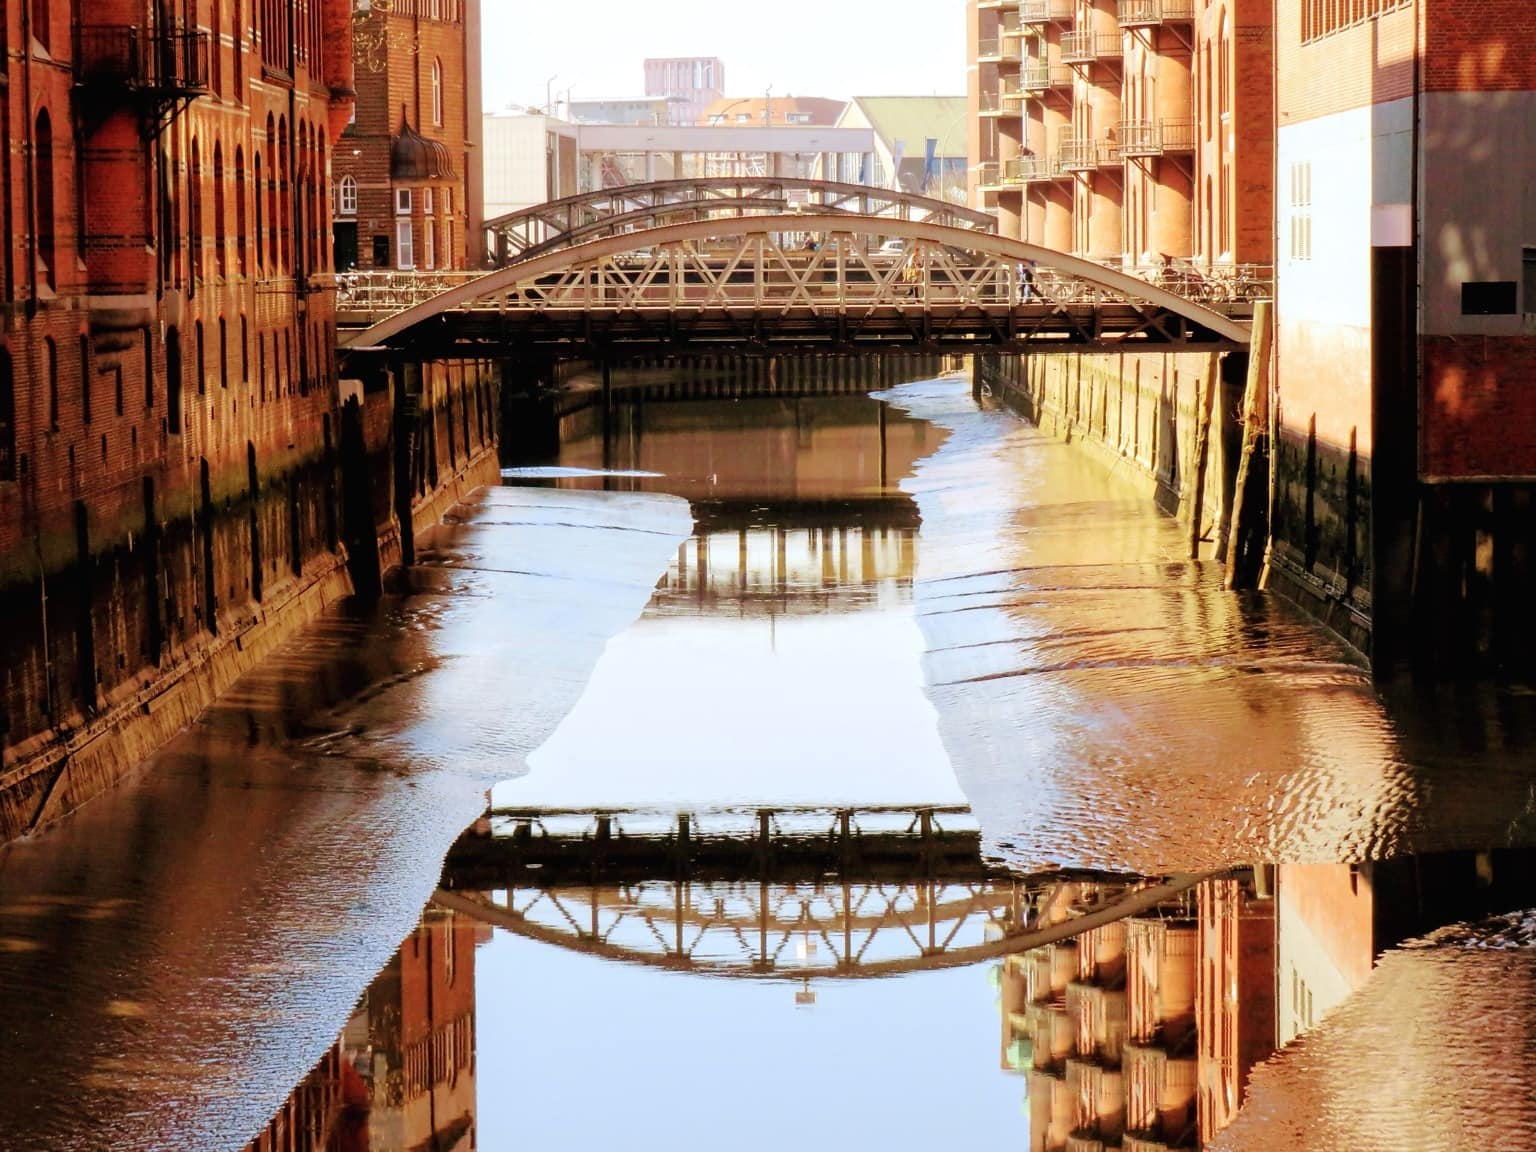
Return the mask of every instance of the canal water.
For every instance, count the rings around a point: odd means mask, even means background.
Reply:
[[[1030,1148],[1404,1149],[1536,1145],[1536,697],[1517,689],[1373,687],[1350,655],[1273,597],[1230,595],[1128,477],[1040,434],[956,377],[926,377],[869,395],[870,379],[848,365],[803,376],[742,373],[684,383],[658,370],[566,399],[555,456],[510,462],[503,485],[457,508],[383,605],[329,618],[252,675],[134,781],[51,832],[0,854],[0,1148],[320,1149],[928,1147],[1000,1142]]]

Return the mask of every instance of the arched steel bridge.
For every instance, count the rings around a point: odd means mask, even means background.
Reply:
[[[404,352],[421,358],[494,356],[516,349],[567,357],[820,348],[845,351],[1108,350],[1246,350],[1251,299],[1192,300],[1156,283],[1068,254],[978,231],[917,221],[836,214],[780,214],[692,222],[609,236],[538,256],[489,274],[342,279],[338,300],[343,352]],[[906,242],[906,254],[888,255],[875,249],[875,239],[895,236]],[[815,251],[790,247],[784,237],[809,233],[822,241]]]
[[[871,217],[919,221],[994,232],[997,220],[989,214],[939,199],[864,185],[786,177],[725,177],[672,180],[611,187],[544,203],[492,219],[485,224],[489,248],[498,267],[605,236],[668,224],[725,217],[805,211],[817,213],[850,213]]]
[[[1070,938],[1099,925],[1166,907],[1207,876],[1199,875],[1154,879],[1057,873],[1018,878],[986,865],[964,808],[920,808],[758,810],[693,813],[501,810],[461,839],[450,853],[435,902],[521,936],[611,960],[707,975],[804,979],[878,977],[968,965]]]

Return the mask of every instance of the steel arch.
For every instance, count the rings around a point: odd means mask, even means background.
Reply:
[[[715,309],[723,314],[781,316],[798,307],[809,317],[847,318],[883,307],[931,309],[928,293],[934,267],[925,257],[917,284],[900,285],[894,268],[875,269],[865,258],[860,291],[873,283],[877,292],[849,293],[841,247],[835,263],[812,253],[804,263],[817,272],[818,297],[805,290],[806,271],[792,297],[766,295],[762,271],[744,294],[725,292],[725,280],[740,271],[752,274],[741,250],[729,261],[714,297],[679,299],[679,272],[684,261],[703,269],[702,257],[690,246],[712,238],[757,241],[759,265],[771,246],[781,274],[798,275],[774,238],[786,234],[814,233],[836,240],[865,241],[873,237],[898,237],[929,252],[966,254],[981,261],[970,285],[954,283],[951,267],[945,274],[956,291],[951,302],[989,318],[1009,320],[1040,310],[1041,300],[1031,297],[1018,270],[1034,264],[1091,290],[1073,302],[1096,313],[1111,305],[1129,305],[1133,313],[1145,313],[1143,326],[1157,323],[1156,311],[1167,313],[1236,346],[1249,343],[1248,324],[1130,274],[1042,246],[967,229],[908,220],[857,215],[792,213],[690,222],[605,237],[458,282],[416,303],[405,296],[392,306],[401,309],[344,339],[343,348],[372,348],[456,310],[547,316],[560,311],[588,319],[600,313],[668,312]],[[639,288],[649,290],[666,273],[672,293],[601,295],[613,276],[615,259],[638,251],[650,252],[651,270]],[[560,281],[558,298],[539,281],[545,277]],[[970,289],[985,279],[986,299]],[[901,298],[903,286],[918,290]],[[1065,305],[1045,311],[1064,314]],[[634,289],[633,276],[621,286]]]
[[[593,231],[649,218],[658,219],[681,212],[685,205],[695,205],[698,212],[747,208],[750,202],[770,202],[784,212],[793,209],[792,193],[805,192],[818,215],[829,211],[902,219],[918,219],[995,232],[996,220],[990,214],[940,199],[899,191],[841,182],[770,176],[700,178],[652,182],[605,188],[536,205],[484,222],[486,234],[493,237],[498,266],[572,244],[577,233],[590,237]]]

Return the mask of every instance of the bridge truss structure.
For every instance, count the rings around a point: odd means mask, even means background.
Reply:
[[[1174,907],[1202,877],[1148,878],[1060,873],[1020,877],[988,865],[980,855],[979,835],[964,808],[907,808],[742,810],[699,813],[497,810],[453,847],[434,902],[521,936],[606,959],[712,976],[789,979],[882,977],[973,964],[1067,938],[1112,920]]]
[[[997,221],[990,214],[926,196],[856,184],[787,177],[724,177],[674,180],[615,186],[537,205],[485,222],[488,246],[497,268],[595,239],[674,223],[802,212],[817,214],[850,213],[866,217],[919,221],[989,232],[995,231]]]
[[[1256,284],[1197,301],[1153,282],[1070,255],[977,231],[921,222],[847,215],[780,214],[676,224],[607,237],[545,254],[488,274],[392,279],[390,274],[341,281],[338,302],[343,350],[400,351],[424,358],[472,358],[521,349],[559,357],[606,358],[617,350],[635,355],[819,349],[866,353],[885,350],[965,353],[980,350],[1246,350]],[[891,235],[904,240],[902,254],[883,253],[876,241]],[[815,235],[816,249],[790,246],[786,236]]]

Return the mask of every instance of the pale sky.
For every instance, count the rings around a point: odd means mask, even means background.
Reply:
[[[761,95],[771,83],[774,96],[820,96],[841,99],[864,95],[934,94],[957,95],[965,92],[965,0],[792,0],[766,3],[743,0],[483,0],[485,105],[492,110],[508,105],[544,105],[548,77],[558,76],[550,87],[557,99],[573,85],[572,99],[644,95],[642,60],[654,56],[717,56],[725,62],[727,96]]]

